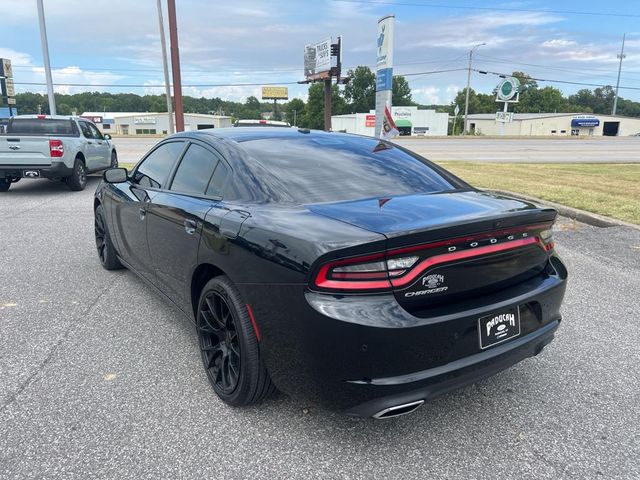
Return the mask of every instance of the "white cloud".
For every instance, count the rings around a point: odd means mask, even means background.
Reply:
[[[435,86],[428,86],[420,88],[412,88],[412,98],[417,102],[423,104],[440,104],[441,102],[440,95],[439,97],[440,88]]]

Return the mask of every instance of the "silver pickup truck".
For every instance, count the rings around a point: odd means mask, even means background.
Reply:
[[[108,134],[103,135],[91,121],[79,117],[38,115],[21,115],[10,118],[5,134],[0,134],[0,192],[6,192],[12,184],[24,178],[45,178],[64,181],[71,190],[79,191],[85,188],[87,181],[87,174],[118,166],[118,162],[116,150]]]

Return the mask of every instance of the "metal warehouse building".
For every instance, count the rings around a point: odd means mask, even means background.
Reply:
[[[391,107],[391,113],[395,123],[401,135],[412,135],[443,136],[447,136],[448,118],[448,113],[438,113],[434,110],[419,110],[416,106],[402,107]],[[343,130],[349,133],[353,133],[371,136],[374,136],[375,126],[375,110],[372,110],[368,113],[360,113],[332,116],[332,128],[335,132]]]
[[[496,114],[474,114],[468,116],[468,132],[486,135],[539,136],[627,136],[640,134],[640,118],[597,114],[565,113],[513,113],[513,120],[509,123],[496,122]],[[504,133],[501,131],[504,124]]]
[[[144,135],[167,134],[169,127],[169,120],[168,113],[148,112],[85,112],[80,116],[92,120],[102,132],[114,135]],[[230,127],[232,120],[230,116],[184,113],[185,131],[195,130]]]

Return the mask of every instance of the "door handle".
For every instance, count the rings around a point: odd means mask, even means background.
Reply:
[[[144,220],[147,212],[146,207],[140,207],[139,210],[139,214],[140,220]]]
[[[194,235],[197,227],[197,223],[196,221],[188,219],[184,221],[184,226],[186,233],[190,235]]]
[[[87,141],[87,144],[91,144],[94,142],[91,141]]]

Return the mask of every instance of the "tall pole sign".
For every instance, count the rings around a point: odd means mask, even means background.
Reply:
[[[392,101],[393,58],[395,15],[389,15],[382,18],[378,21],[377,51],[376,74],[376,111],[375,136],[380,137],[382,130],[385,106],[391,111]]]
[[[496,112],[496,122],[501,123],[500,134],[504,136],[505,130],[505,123],[511,123],[513,119],[513,113],[508,111],[508,103],[516,103],[519,101],[520,83],[518,79],[514,77],[507,77],[498,84],[496,98],[496,102],[503,102],[503,111]]]
[[[7,105],[9,109],[9,116],[13,116],[13,107],[16,103],[12,67],[10,59],[0,59],[0,106]]]

